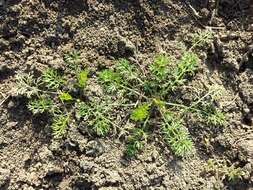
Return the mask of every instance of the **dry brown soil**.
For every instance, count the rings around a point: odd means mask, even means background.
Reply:
[[[0,0],[0,190],[19,190],[48,189],[71,190],[106,189],[110,190],[123,189],[127,190],[136,189],[206,190],[221,189],[240,190],[253,189],[253,33],[253,0],[220,0],[217,7],[214,0],[61,0]],[[70,127],[66,138],[59,140],[53,139],[47,126],[47,118],[34,118],[26,108],[26,98],[12,95],[15,84],[14,78],[17,72],[31,72],[35,70],[40,71],[49,66],[58,67],[63,66],[63,54],[75,48],[81,51],[81,63],[95,68],[100,65],[111,66],[116,58],[125,57],[142,66],[148,65],[156,53],[165,52],[179,58],[182,46],[189,44],[189,35],[199,30],[203,30],[209,27],[214,33],[214,40],[208,47],[198,50],[201,60],[201,64],[197,73],[192,82],[192,86],[198,88],[203,84],[218,84],[224,89],[224,93],[218,104],[226,114],[227,122],[226,126],[219,128],[204,126],[191,120],[186,123],[196,147],[196,153],[193,157],[186,159],[176,158],[167,146],[158,141],[149,142],[144,151],[135,158],[129,161],[122,157],[125,146],[124,142],[111,137],[97,138],[83,135],[76,127]],[[221,182],[214,174],[206,174],[204,168],[206,161],[210,158],[224,159],[245,169],[249,173],[241,179],[231,182],[225,179]],[[94,150],[97,154],[88,154]]]

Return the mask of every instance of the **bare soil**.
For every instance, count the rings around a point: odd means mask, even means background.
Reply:
[[[147,0],[35,0],[0,0],[0,189],[17,190],[57,189],[62,190],[115,189],[142,189],[211,190],[215,189],[248,190],[253,189],[253,5],[252,0],[220,0],[217,6],[213,0],[159,0],[155,1]],[[199,50],[201,65],[191,85],[196,88],[202,89],[204,85],[213,84],[219,84],[224,90],[224,94],[218,103],[226,114],[227,122],[226,126],[218,128],[197,123],[190,119],[184,123],[190,132],[196,147],[196,156],[186,159],[175,158],[167,145],[155,139],[146,146],[145,150],[134,159],[126,160],[123,156],[125,144],[116,138],[98,138],[84,135],[74,126],[69,128],[66,138],[59,140],[53,139],[47,124],[47,117],[34,118],[26,106],[27,101],[24,97],[14,96],[15,78],[16,72],[33,72],[40,71],[49,66],[57,68],[63,66],[63,54],[77,48],[81,53],[81,63],[93,68],[112,65],[117,58],[124,57],[142,66],[148,65],[156,53],[163,52],[179,57],[183,46],[189,44],[189,35],[199,30],[203,30],[207,27],[211,28],[215,35],[213,43],[209,46]],[[248,175],[239,180],[232,182],[225,180],[220,181],[212,174],[205,174],[205,163],[210,158],[219,158],[241,167],[248,171]],[[185,101],[192,95],[190,91],[185,90]]]

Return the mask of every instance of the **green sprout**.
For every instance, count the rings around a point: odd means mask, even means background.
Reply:
[[[80,70],[82,71],[78,72],[77,76],[78,75],[77,79],[78,77],[78,86],[83,89],[84,88],[86,84],[88,79],[88,75],[89,71],[87,70]]]
[[[63,92],[59,94],[59,98],[63,101],[72,101],[73,99],[73,97],[67,92]]]
[[[214,112],[207,115],[207,122],[208,124],[212,124],[216,126],[218,125],[220,126],[225,124],[225,118],[226,120],[224,113],[219,110],[215,109]]]
[[[114,92],[118,89],[119,85],[122,81],[122,79],[119,73],[117,73],[110,69],[105,69],[107,70],[104,70],[100,72],[99,73],[99,77],[100,81],[104,84],[104,86],[108,92]]]
[[[142,121],[148,117],[149,113],[150,105],[148,103],[144,103],[140,105],[132,111],[131,115],[131,119],[134,121]]]
[[[69,120],[69,116],[63,115],[56,115],[54,118],[53,122],[51,126],[51,127],[53,131],[53,136],[56,138],[62,137],[66,132],[66,130]]]
[[[244,170],[240,167],[236,167],[234,164],[229,167],[227,167],[226,174],[228,178],[229,181],[235,181],[237,179],[242,179],[245,174]]]
[[[93,129],[97,135],[101,136],[105,136],[109,132],[111,123],[110,124],[109,120],[104,117],[97,117],[93,122]]]
[[[118,74],[125,79],[124,84],[129,83],[137,83],[144,84],[139,75],[141,75],[140,74],[138,70],[135,65],[131,64],[130,63],[128,60],[124,59],[119,59],[116,65],[115,69]],[[123,82],[122,80],[121,82]]]
[[[39,96],[38,98],[33,100],[29,101],[28,108],[33,114],[43,113],[48,111],[49,112],[53,110],[54,109],[54,105],[53,100],[45,96]]]
[[[168,66],[170,62],[169,56],[168,58],[166,55],[160,54],[159,55],[155,57],[153,64],[150,65],[149,69],[151,72],[152,76],[154,76],[156,80],[160,82],[164,80],[168,76],[169,72],[169,70]]]
[[[171,113],[166,113],[163,115],[164,119],[164,120],[161,125],[163,134],[164,134],[164,138],[170,145],[171,148],[174,153],[178,156],[186,156],[193,151],[193,143],[189,136],[188,132],[183,128],[181,123],[177,120],[175,120]]]
[[[85,120],[87,120],[91,114],[92,112],[91,107],[90,109],[90,105],[89,107],[85,102],[81,102],[79,99],[76,106],[76,117],[80,120],[82,118]]]
[[[16,76],[16,82],[17,80],[16,87],[16,93],[19,95],[24,95],[30,98],[34,95],[38,95],[39,94],[39,90],[40,80],[38,79],[34,79],[32,75],[30,73],[26,74],[24,74],[18,73]]]
[[[80,64],[80,52],[79,52],[75,50],[74,51],[66,53],[64,56],[64,60],[67,65],[71,70],[76,71],[80,69],[79,62]]]
[[[195,73],[193,72],[197,69],[198,57],[195,53],[191,52],[185,52],[182,57],[178,63],[176,67],[172,72],[173,79],[170,85],[173,89],[174,86],[181,85],[185,82],[185,78],[184,78],[186,74],[191,73]]]
[[[50,68],[49,68],[43,72],[42,75],[42,79],[41,79],[44,84],[45,84],[48,89],[50,89],[54,90],[58,89],[62,87],[65,81],[63,77],[59,74],[57,70]]]
[[[215,159],[209,159],[206,164],[206,171],[214,174],[217,180],[221,180],[221,181],[225,179],[226,178],[230,181],[241,180],[245,174],[245,172],[243,168],[239,167],[237,167],[233,164],[229,166],[227,164],[225,160]]]
[[[76,115],[79,120],[82,119],[82,120],[87,122],[88,126],[89,127],[99,136],[104,136],[109,133],[109,131],[113,122],[108,119],[107,114],[109,108],[102,104],[101,102],[101,105],[98,105],[93,102],[90,102],[90,105],[84,102],[79,102],[77,105]]]
[[[202,47],[206,45],[207,44],[211,43],[211,42],[213,39],[213,33],[211,31],[207,30],[205,31],[199,31],[193,34],[192,35],[192,50],[195,47]]]
[[[136,155],[144,146],[144,142],[146,141],[147,137],[147,135],[145,131],[141,128],[135,128],[131,130],[131,134],[128,136],[127,143],[126,152],[127,156],[132,157]]]
[[[100,78],[102,82],[107,83],[117,83],[121,82],[122,79],[120,75],[112,70],[111,69],[107,69],[102,71],[99,73],[99,78]]]

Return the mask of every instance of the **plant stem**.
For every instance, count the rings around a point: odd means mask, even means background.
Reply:
[[[168,102],[165,102],[166,105],[178,107],[184,108],[188,110],[191,109],[189,110],[199,111],[201,111],[195,108],[190,107],[180,104]]]
[[[197,99],[199,100],[195,102],[189,107],[191,108],[197,105],[208,96],[214,92],[216,90],[211,90],[213,91],[210,91],[202,97],[199,99]],[[217,92],[213,94],[219,93]]]
[[[137,105],[135,104],[108,104],[108,106],[117,106],[130,107]]]
[[[145,99],[148,100],[146,99],[150,99],[148,97],[142,94],[135,90],[123,85],[118,85],[121,87],[125,89],[130,91],[131,92],[135,93],[136,95],[140,96]]]
[[[106,120],[114,127],[116,127],[115,123],[114,123],[109,119],[107,119],[104,115],[99,112],[96,112],[96,114],[97,114],[102,118]]]

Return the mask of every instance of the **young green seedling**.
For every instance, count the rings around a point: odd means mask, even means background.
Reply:
[[[191,154],[195,148],[187,129],[184,125],[185,115],[190,114],[200,115],[207,124],[218,125],[223,125],[225,120],[225,116],[215,105],[215,101],[214,96],[216,91],[210,90],[205,94],[187,105],[184,105],[180,99],[174,95],[176,89],[183,85],[187,85],[191,78],[198,69],[199,58],[193,51],[195,47],[199,47],[209,42],[210,38],[208,34],[200,34],[194,35],[192,47],[187,50],[182,52],[182,56],[176,61],[172,61],[174,56],[169,56],[165,54],[159,54],[154,58],[153,63],[144,68],[140,68],[126,59],[121,59],[113,66],[93,74],[88,72],[89,68],[83,70],[80,64],[80,53],[75,51],[65,55],[64,60],[69,69],[63,70],[72,76],[75,75],[75,80],[66,81],[68,75],[51,68],[45,70],[39,78],[35,79],[32,75],[28,75],[21,77],[17,77],[17,83],[21,87],[19,94],[27,96],[30,99],[28,107],[34,114],[48,112],[52,117],[52,128],[54,137],[60,137],[65,134],[69,125],[70,121],[78,125],[82,125],[94,134],[101,136],[109,135],[112,129],[117,132],[120,131],[125,122],[129,122],[133,124],[135,128],[126,129],[126,153],[130,156],[134,156],[143,149],[147,141],[153,138],[153,130],[160,130],[156,134],[162,134],[161,137],[167,143],[174,154],[181,157]],[[88,83],[89,75],[93,78],[93,82],[102,87],[103,94],[87,97],[86,91],[90,90],[85,88]],[[231,179],[240,172],[231,169],[228,175]],[[73,95],[77,87],[82,90],[82,95],[78,94]],[[69,81],[73,81],[74,85],[64,86]],[[69,86],[76,87],[72,90]]]

